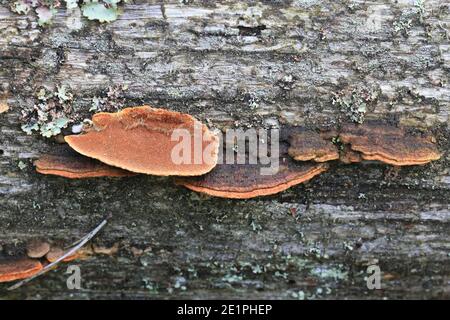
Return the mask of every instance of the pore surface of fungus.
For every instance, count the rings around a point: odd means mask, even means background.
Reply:
[[[173,175],[187,176],[204,174],[210,171],[217,163],[219,141],[215,135],[204,125],[189,115],[162,109],[157,109],[146,106],[129,108],[116,113],[99,113],[94,115],[92,119],[93,125],[85,134],[67,136],[65,139],[72,148],[83,155],[97,159],[110,165],[134,172],[164,176]]]
[[[302,183],[327,170],[328,165],[324,163],[296,162],[291,159],[287,154],[287,146],[284,153],[280,156],[279,163],[279,167],[276,173],[268,175],[261,175],[261,168],[266,167],[260,164],[219,164],[209,173],[200,177],[178,178],[175,180],[176,184],[182,185],[193,191],[204,193],[213,196],[226,198],[245,199],[279,193],[295,185]]]
[[[309,130],[304,130],[300,131],[293,131],[289,136],[289,140],[290,146],[288,151],[290,156],[299,161],[307,161],[311,160],[317,162],[324,162],[337,159],[339,158],[339,153],[337,148],[331,141],[326,139],[316,132]]]
[[[440,154],[435,145],[430,138],[414,135],[407,132],[404,129],[374,122],[375,123],[367,123],[363,125],[344,125],[339,136],[341,141],[345,144],[349,144],[351,149],[361,154],[362,159],[367,160],[375,160],[398,166],[427,164],[428,162],[440,159]]]
[[[25,279],[34,275],[44,268],[39,260],[24,258],[20,259],[4,260],[0,260],[0,282],[7,282],[21,279]]]
[[[135,173],[105,164],[97,160],[82,155],[76,152],[66,145],[61,145],[51,154],[44,155],[34,162],[37,172],[44,174],[56,175],[74,179],[79,178],[108,177],[122,177],[135,175]]]

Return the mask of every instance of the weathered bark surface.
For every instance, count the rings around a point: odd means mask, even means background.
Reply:
[[[33,15],[21,16],[10,12],[5,1],[0,7],[0,81],[3,92],[8,92],[10,111],[0,114],[0,256],[19,254],[28,238],[39,237],[70,242],[86,233],[108,214],[114,216],[93,243],[108,246],[119,243],[120,251],[112,256],[97,255],[79,263],[82,273],[82,290],[67,290],[65,265],[13,292],[6,291],[6,285],[0,285],[0,298],[292,298],[301,290],[309,298],[450,298],[450,173],[449,86],[450,57],[449,28],[449,2],[436,0],[426,1],[422,18],[416,12],[410,25],[397,32],[399,23],[408,20],[408,13],[415,9],[412,1],[253,1],[243,5],[238,1],[194,1],[190,3],[138,1],[127,5],[119,19],[109,25],[90,22],[62,9],[50,27],[39,28]],[[326,173],[305,184],[274,196],[245,201],[207,198],[173,185],[170,179],[141,176],[119,179],[95,179],[79,181],[40,175],[34,172],[32,160],[55,145],[38,134],[28,135],[21,131],[20,110],[35,103],[35,91],[42,86],[53,87],[62,83],[71,87],[76,111],[88,118],[92,98],[101,95],[109,86],[127,84],[125,106],[148,104],[189,113],[219,129],[234,126],[265,126],[281,123],[312,125],[334,124],[346,118],[332,102],[332,94],[344,90],[368,90],[379,95],[368,107],[366,118],[386,118],[436,133],[443,159],[428,165],[394,170],[379,164],[351,165],[336,164]],[[367,264],[379,264],[383,273],[382,290],[368,290],[365,279]],[[131,254],[131,247],[152,249],[139,258]],[[18,166],[19,160],[28,165],[22,171]]]

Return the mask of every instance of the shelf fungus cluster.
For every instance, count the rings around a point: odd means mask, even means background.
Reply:
[[[80,178],[107,177],[123,177],[135,175],[135,173],[105,164],[97,160],[81,155],[66,145],[62,145],[57,147],[53,153],[41,156],[35,163],[36,171],[42,174],[58,175],[63,177],[75,179]]]
[[[354,154],[346,157],[352,162],[358,162],[357,159],[366,160],[374,160],[397,166],[420,165],[439,159],[441,156],[431,136],[425,137],[411,134],[401,128],[375,123],[370,123],[361,126],[353,125],[345,125],[342,129],[339,135],[340,141],[349,147],[348,152]]]
[[[338,160],[344,163],[357,163],[366,160],[374,160],[395,166],[420,165],[439,159],[440,155],[432,138],[411,134],[402,128],[376,123],[368,123],[361,125],[345,125],[338,130],[328,130],[316,131],[299,127],[283,128],[278,144],[276,160],[277,170],[271,173],[264,172],[268,165],[258,158],[256,162],[248,161],[255,153],[246,146],[244,154],[245,162],[223,160],[221,156],[226,153],[226,144],[203,124],[190,115],[146,106],[125,109],[116,113],[98,113],[93,116],[92,125],[81,134],[65,136],[66,145],[61,147],[52,154],[43,156],[35,162],[38,173],[57,175],[69,178],[124,177],[139,174],[146,174],[164,176],[175,176],[175,183],[191,190],[218,197],[244,199],[274,194],[285,190],[295,185],[305,182],[327,170],[331,161]]]
[[[0,259],[0,282],[7,282],[29,278],[40,272],[48,263],[50,263],[63,256],[65,251],[59,247],[50,245],[48,242],[40,240],[34,239],[27,244],[26,252],[26,256],[18,258]],[[83,253],[77,253],[64,259],[63,261],[67,262],[81,257]]]
[[[254,164],[248,164],[247,160],[245,164],[231,163],[233,164],[218,164],[215,169],[205,175],[196,177],[179,177],[175,179],[176,184],[184,186],[191,190],[207,194],[213,196],[226,198],[245,199],[274,194],[281,192],[295,185],[302,183],[327,170],[329,166],[325,163],[299,162],[295,161],[287,154],[287,146],[281,145],[279,149],[279,156],[277,170],[270,174],[270,172],[263,172],[262,169],[269,169],[259,161]]]
[[[300,128],[296,128],[291,130],[289,141],[290,145],[288,152],[291,157],[298,161],[306,161],[311,160],[315,162],[324,162],[339,159],[339,152],[335,144],[333,144],[331,140],[327,140],[325,136],[311,130],[303,130]]]
[[[179,176],[202,175],[213,169],[217,162],[219,141],[215,135],[204,125],[189,115],[171,111],[144,106],[140,107],[128,108],[116,113],[99,113],[94,115],[92,119],[92,125],[79,135],[70,135],[65,137],[67,145],[51,154],[43,156],[34,162],[38,173],[58,175],[69,178],[120,177],[135,175],[140,173],[163,176],[175,175]],[[176,154],[180,138],[184,149]]]

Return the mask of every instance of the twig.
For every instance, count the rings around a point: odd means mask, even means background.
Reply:
[[[56,265],[63,260],[73,254],[86,244],[90,240],[102,229],[107,222],[107,219],[105,219],[93,230],[86,235],[82,238],[80,240],[77,245],[69,250],[63,255],[53,262],[44,267],[43,269],[31,277],[23,280],[15,284],[6,290],[13,290],[18,288],[36,278],[52,269],[52,267]]]

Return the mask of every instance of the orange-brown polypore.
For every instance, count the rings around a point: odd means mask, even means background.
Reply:
[[[320,134],[313,131],[309,131],[294,132],[291,134],[289,140],[290,146],[288,151],[290,156],[299,161],[307,161],[311,160],[317,162],[324,162],[337,159],[339,158],[339,154],[338,150],[334,144],[329,140],[324,139]]]
[[[339,137],[342,142],[349,145],[352,150],[360,153],[363,160],[376,160],[397,166],[416,165],[425,164],[434,160],[438,160],[441,156],[436,146],[430,139],[420,136],[409,134],[404,129],[383,124],[373,123],[369,123],[362,125],[347,125],[343,127]]]
[[[34,275],[44,268],[39,260],[32,259],[26,258],[21,259],[5,260],[0,260],[0,282],[6,282],[28,278]]]
[[[55,246],[50,249],[50,250],[45,256],[48,261],[52,263],[61,257],[67,252],[60,247]],[[81,257],[83,257],[82,256],[81,252],[75,252],[75,253],[67,257],[62,260],[63,262],[67,262],[72,261]]]
[[[95,159],[86,157],[76,152],[66,145],[62,145],[57,147],[53,154],[44,155],[34,162],[37,172],[44,174],[56,175],[74,179],[79,178],[108,177],[122,177],[135,175],[135,173],[105,164]]]
[[[28,257],[33,258],[40,258],[44,256],[48,253],[50,249],[50,245],[48,242],[37,239],[32,239],[27,245],[26,249]]]
[[[217,163],[219,141],[217,137],[204,125],[189,115],[162,109],[157,109],[147,106],[128,108],[116,113],[99,113],[94,115],[92,119],[93,125],[85,134],[66,136],[65,139],[72,148],[83,155],[97,159],[105,163],[131,171],[141,173],[165,176],[172,175],[187,176],[200,175],[209,172]]]
[[[175,180],[176,184],[182,185],[193,191],[204,193],[213,196],[226,198],[245,199],[279,193],[293,186],[309,180],[313,177],[327,170],[328,165],[324,163],[317,163],[297,162],[292,160],[287,154],[287,146],[285,152],[281,157],[280,155],[278,172],[270,175],[261,175],[261,168],[266,167],[260,164],[218,164],[214,170],[207,174],[199,177],[179,178]]]
[[[341,149],[339,160],[343,163],[347,164],[356,163],[363,161],[361,153],[358,152],[351,149],[348,145],[344,145],[342,151]]]

